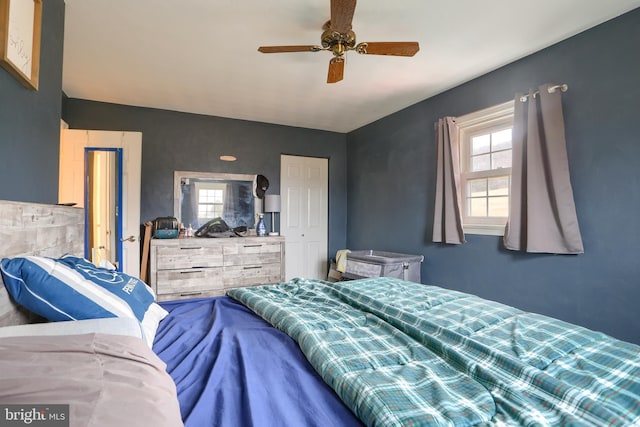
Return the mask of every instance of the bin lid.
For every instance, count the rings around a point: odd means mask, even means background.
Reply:
[[[348,253],[347,256],[347,260],[350,259],[379,264],[387,264],[407,262],[422,262],[425,256],[391,252],[371,250],[356,250]]]

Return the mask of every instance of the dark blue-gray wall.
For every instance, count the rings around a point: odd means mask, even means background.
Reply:
[[[43,2],[41,49],[38,91],[28,90],[5,70],[0,67],[0,199],[46,203],[56,203],[58,191],[58,163],[61,108],[64,13],[64,0],[47,0]]]
[[[375,249],[425,255],[421,281],[473,293],[530,311],[542,313],[605,332],[640,344],[640,252],[638,244],[640,240],[640,61],[640,8],[629,13],[493,72],[361,128],[348,134],[348,246],[352,249]],[[574,256],[524,254],[504,250],[499,237],[467,235],[467,244],[447,246],[430,242],[433,215],[435,148],[433,124],[440,117],[462,115],[513,99],[514,94],[545,83],[567,83],[570,89],[563,96],[568,154],[576,207],[585,248],[585,254]]]
[[[104,103],[69,98],[64,101],[63,115],[71,128],[88,129],[142,131],[142,145],[141,222],[160,216],[173,215],[173,171],[221,172],[225,173],[264,174],[271,182],[267,193],[280,194],[280,154],[329,158],[329,254],[346,247],[346,220],[347,198],[346,175],[346,135],[337,133],[239,120]],[[234,162],[225,162],[218,159],[221,154],[233,154],[239,159]]]

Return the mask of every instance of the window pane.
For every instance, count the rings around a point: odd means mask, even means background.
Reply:
[[[505,197],[491,197],[488,199],[489,203],[488,207],[489,207],[488,215],[492,217],[508,217],[508,197],[504,196]]]
[[[208,202],[207,193],[207,191],[205,190],[200,190],[199,192],[198,199],[199,203],[204,203]]]
[[[490,154],[485,154],[481,155],[472,157],[472,171],[476,171],[489,170],[490,168]]]
[[[212,203],[213,201],[213,196],[214,194],[212,190],[208,190],[204,189],[199,191],[199,202],[202,203]]]
[[[469,216],[482,217],[487,217],[487,198],[468,198],[469,204]]]
[[[487,153],[490,151],[490,134],[485,134],[487,135],[483,135],[477,136],[472,138],[472,155]]]
[[[506,175],[505,177],[501,177],[491,178],[488,181],[488,192],[489,196],[508,196],[509,192],[509,179]]]
[[[472,180],[468,181],[468,197],[487,197],[487,179],[479,179],[477,180]]]
[[[492,153],[492,169],[506,168],[510,168],[512,164],[512,150],[506,150]]]
[[[496,132],[491,134],[492,144],[492,151],[496,151],[500,150],[509,149],[512,147],[512,129],[511,128]]]
[[[223,190],[201,189],[199,192],[199,203],[223,203]]]
[[[198,218],[209,218],[213,217],[214,210],[214,206],[212,205],[199,205],[198,208]]]

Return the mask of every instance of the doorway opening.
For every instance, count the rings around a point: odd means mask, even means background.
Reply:
[[[122,198],[123,188],[122,181],[122,163],[123,157],[121,148],[105,148],[85,147],[85,154],[85,221],[85,257],[96,265],[105,266],[114,265],[117,271],[122,271],[123,247]]]

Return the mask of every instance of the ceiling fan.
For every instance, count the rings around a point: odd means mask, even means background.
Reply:
[[[323,27],[323,32],[321,38],[321,45],[263,46],[259,47],[258,51],[265,53],[307,52],[330,51],[334,55],[329,64],[327,83],[335,83],[343,80],[344,72],[345,52],[353,50],[360,54],[403,56],[414,56],[419,50],[419,42],[363,42],[356,44],[356,37],[352,29],[352,21],[356,5],[356,0],[331,0],[331,18]]]

